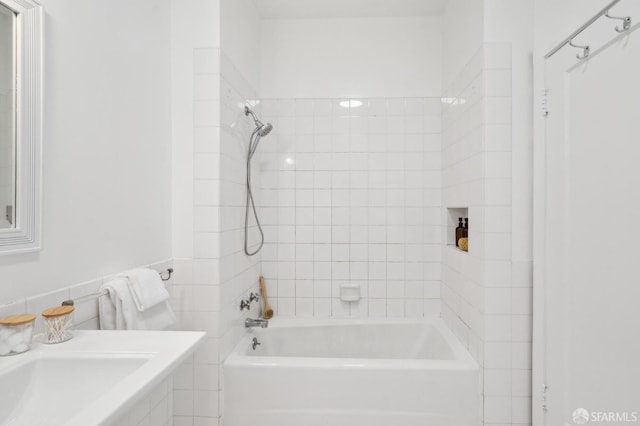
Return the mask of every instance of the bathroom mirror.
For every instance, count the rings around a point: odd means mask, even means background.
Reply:
[[[13,206],[15,206],[15,116],[16,109],[15,82],[15,60],[16,20],[13,11],[4,5],[0,3],[0,58],[3,58],[0,62],[0,210],[3,214],[0,218],[0,229],[10,228],[14,227],[13,212]]]
[[[42,7],[32,0],[0,0],[0,254],[5,254],[36,250],[40,248],[41,163],[42,67]]]

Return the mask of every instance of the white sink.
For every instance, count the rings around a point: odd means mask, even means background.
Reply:
[[[63,424],[69,417],[70,403],[77,407],[83,407],[95,400],[148,361],[148,357],[132,357],[112,358],[101,356],[88,357],[74,356],[58,358],[41,356],[29,360],[25,363],[9,370],[0,376],[0,424],[22,424],[26,425],[45,424]]]
[[[82,426],[103,424],[122,415],[150,390],[164,379],[198,346],[205,334],[197,332],[117,331],[79,331],[71,341],[56,345],[34,344],[32,350],[26,353],[0,359],[0,425],[75,425]]]

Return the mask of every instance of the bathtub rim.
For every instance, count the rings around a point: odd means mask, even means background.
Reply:
[[[247,348],[255,335],[252,329],[248,329],[245,335],[235,346],[223,363],[223,367],[285,367],[332,368],[351,369],[355,368],[374,369],[394,369],[398,370],[413,369],[422,369],[468,371],[479,371],[479,366],[465,347],[441,319],[371,318],[276,318],[269,321],[269,328],[285,328],[319,326],[404,324],[408,325],[425,324],[430,325],[437,329],[450,347],[454,358],[449,360],[427,359],[373,358],[304,357],[266,356],[254,356],[245,354]]]

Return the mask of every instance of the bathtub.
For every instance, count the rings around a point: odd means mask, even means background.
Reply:
[[[332,320],[275,319],[271,321],[268,329],[251,329],[224,362],[223,373],[224,406],[222,415],[226,426],[479,426],[479,370],[474,360],[441,321],[377,320]],[[253,349],[254,337],[260,344]]]

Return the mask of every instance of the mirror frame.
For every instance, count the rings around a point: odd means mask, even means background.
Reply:
[[[42,162],[42,132],[43,42],[43,13],[41,5],[33,0],[0,0],[2,4],[15,12],[17,17],[16,64],[16,150],[15,227],[0,230],[0,255],[41,250]]]

